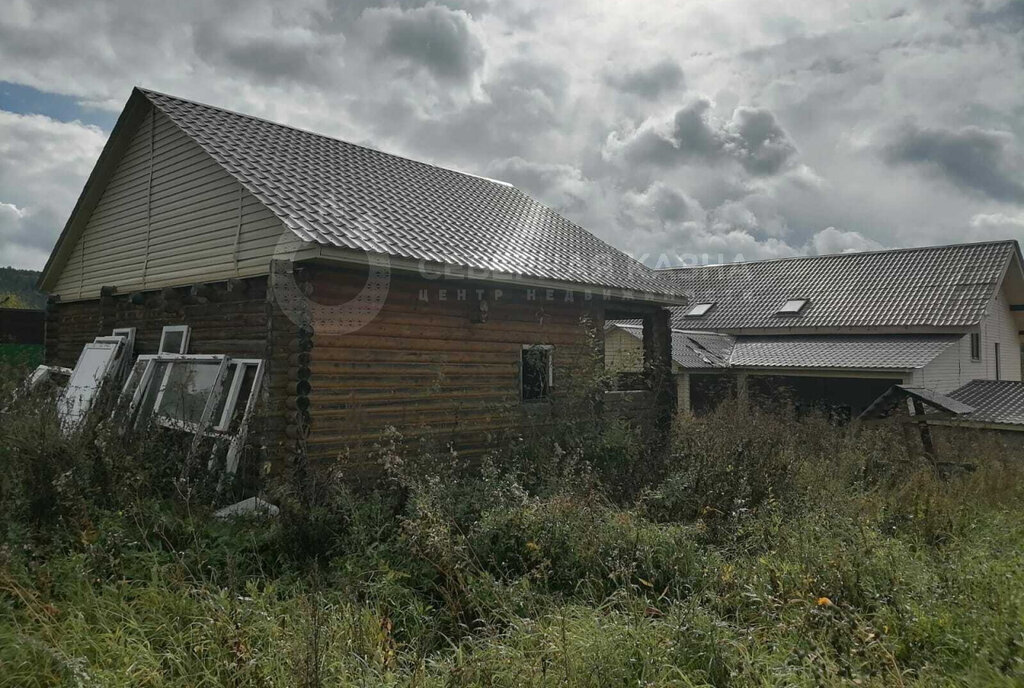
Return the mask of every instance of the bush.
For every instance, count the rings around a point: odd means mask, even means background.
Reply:
[[[975,445],[970,458],[975,470],[943,476],[905,450],[897,427],[842,429],[823,418],[725,408],[703,419],[680,421],[670,462],[647,467],[635,437],[625,425],[509,441],[502,451],[475,463],[387,432],[376,450],[386,478],[374,492],[357,492],[330,466],[311,466],[302,461],[273,476],[267,492],[282,509],[279,518],[213,521],[208,512],[220,497],[214,487],[180,479],[184,449],[160,433],[125,433],[98,419],[70,440],[57,433],[51,400],[21,404],[0,418],[1,504],[8,515],[0,547],[0,685],[606,685],[1015,685],[1024,681],[1024,470],[1018,457]]]

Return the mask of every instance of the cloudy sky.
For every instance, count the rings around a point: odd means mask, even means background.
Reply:
[[[622,249],[646,260],[732,260],[1013,237],[1024,241],[1024,0],[951,0],[830,2],[825,0],[695,0],[628,2],[585,0],[455,0],[451,2],[296,0],[279,7],[265,0],[213,2],[114,0],[92,2],[0,0],[0,263],[39,269],[50,250],[133,84],[273,119],[423,160],[512,182]]]

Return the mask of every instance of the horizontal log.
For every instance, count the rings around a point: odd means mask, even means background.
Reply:
[[[287,374],[289,380],[309,380],[311,376],[311,369],[306,366],[292,366],[288,368]]]
[[[311,353],[307,351],[305,352],[301,352],[291,353],[287,355],[287,361],[290,366],[302,366],[309,367],[311,363],[312,359]]]

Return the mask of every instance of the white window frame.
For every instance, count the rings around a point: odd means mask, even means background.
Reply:
[[[227,399],[221,415],[213,429],[223,433],[229,432],[230,426],[230,421],[238,402],[242,384],[244,380],[246,367],[256,367],[253,382],[253,387],[246,401],[247,407],[253,400],[263,373],[264,363],[262,359],[232,359],[227,362],[229,373],[232,377],[227,394]],[[241,422],[245,422],[244,416]]]
[[[134,417],[142,398],[152,381],[156,364],[163,362],[168,364],[155,400],[153,418],[158,424],[175,429],[201,432],[208,422],[208,418],[219,399],[220,382],[225,372],[228,357],[223,355],[157,354],[139,356],[136,362],[145,361],[146,366],[128,404],[129,418]],[[208,401],[199,428],[192,424],[160,415],[156,411],[160,406],[169,382],[169,374],[174,362],[214,362],[220,362],[214,391]],[[127,387],[131,381],[130,376],[122,390],[122,399],[130,392]]]
[[[554,388],[553,381],[553,357],[554,345],[546,344],[523,344],[520,355],[520,375],[519,375],[521,403],[529,404],[546,402],[549,401]],[[544,350],[548,352],[547,361],[547,377],[548,383],[546,395],[535,399],[526,399],[524,395],[524,370],[522,352],[532,350]]]
[[[133,353],[136,336],[136,328],[132,327],[126,328],[114,328],[111,336],[120,336],[125,338],[126,342],[126,352],[130,357]]]
[[[206,362],[220,360],[221,364],[214,391],[211,395],[199,424],[187,423],[156,414],[167,384],[167,374],[160,382],[161,387],[154,403],[153,419],[157,424],[172,429],[190,432],[196,436],[193,448],[205,437],[228,440],[229,444],[225,457],[225,470],[232,475],[237,469],[238,460],[261,388],[267,362],[262,359],[234,359],[221,355],[171,354],[139,355],[135,365],[141,362],[146,364],[134,390],[127,388],[131,381],[130,372],[122,391],[122,401],[127,403],[128,422],[141,422],[141,418],[135,418],[139,405],[152,380],[157,362],[168,363],[168,372],[174,363],[193,361]],[[236,432],[230,433],[230,421],[238,404],[246,368],[256,366],[251,390],[245,401],[245,407]],[[232,375],[225,406],[216,422],[210,417],[219,403],[223,377],[228,374]]]
[[[86,344],[83,348],[72,372],[67,385],[61,394],[57,405],[61,426],[65,433],[69,433],[75,429],[88,414],[96,397],[99,393],[114,367],[120,364],[120,357],[123,353],[124,340],[120,337],[99,337],[93,342]],[[110,351],[109,355],[93,381],[95,391],[90,399],[89,404],[80,410],[80,414],[74,417],[70,415],[70,410],[67,406],[69,397],[79,385],[73,384],[86,351],[95,350]]]
[[[120,337],[124,337],[124,351],[122,359],[122,364],[118,373],[119,379],[124,379],[131,369],[136,337],[136,328],[132,327],[126,328],[114,328],[111,336]]]
[[[233,403],[230,397],[222,414],[221,424],[225,427],[223,432],[227,432],[231,418],[244,375],[245,367],[253,364],[257,366],[249,396],[246,400],[246,405],[236,433],[231,437],[229,446],[225,456],[225,472],[232,475],[236,472],[239,458],[244,444],[248,428],[260,390],[266,364],[263,359],[235,359],[244,365],[239,366],[232,381],[232,389],[237,388]]]
[[[158,351],[161,354],[187,354],[190,337],[191,328],[186,325],[181,325],[177,326],[163,326]],[[181,346],[179,351],[165,351],[165,343],[168,334],[178,333],[182,333],[182,339]]]
[[[972,361],[982,361],[982,345],[980,332],[974,332],[969,334],[970,356]]]
[[[168,389],[170,377],[170,373],[175,362],[171,362],[167,367],[167,371],[154,403],[154,418],[157,423],[173,429],[180,429],[195,433],[201,433],[209,424],[210,417],[219,400],[221,382],[226,370],[228,357],[220,355],[214,355],[206,357],[194,357],[187,355],[182,355],[177,362],[183,363],[190,362],[206,362],[219,360],[219,365],[211,394],[207,401],[199,423],[191,423],[157,413]]]

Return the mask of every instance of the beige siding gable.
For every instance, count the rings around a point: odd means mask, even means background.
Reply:
[[[605,332],[604,345],[605,368],[610,372],[640,372],[643,368],[643,349],[641,341],[632,335],[617,328],[612,328]]]
[[[198,145],[162,114],[151,110],[140,124],[73,247],[52,291],[64,300],[96,298],[102,286],[114,286],[123,292],[266,274],[276,244],[285,229],[281,222]]]

